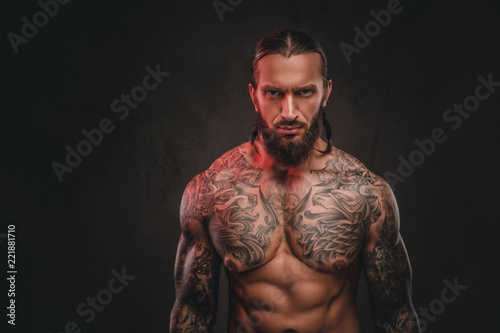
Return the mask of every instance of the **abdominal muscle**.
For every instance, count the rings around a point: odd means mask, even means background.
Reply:
[[[293,255],[284,241],[273,258],[263,265],[252,270],[228,273],[230,283],[231,303],[231,310],[229,316],[228,333],[272,332],[327,333],[340,332],[359,333],[360,329],[356,306],[356,293],[359,274],[359,265],[357,260],[341,271],[333,272],[311,267],[305,264]]]

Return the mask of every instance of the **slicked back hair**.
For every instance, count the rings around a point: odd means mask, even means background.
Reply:
[[[319,54],[321,59],[321,72],[323,79],[325,90],[329,82],[327,59],[322,47],[319,43],[307,34],[300,31],[289,29],[284,29],[271,33],[264,37],[257,43],[251,63],[251,73],[250,82],[256,90],[257,87],[258,63],[264,56],[271,54],[280,54],[287,58],[293,56],[311,52],[315,52]],[[328,147],[321,153],[330,153],[332,149],[332,134],[331,127],[324,108],[320,109],[322,121],[326,133]],[[255,147],[254,142],[259,133],[259,125],[257,120],[252,135],[251,144]]]

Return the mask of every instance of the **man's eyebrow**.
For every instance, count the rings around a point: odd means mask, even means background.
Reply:
[[[298,89],[302,90],[313,89],[317,89],[317,88],[316,84],[310,83],[312,84],[306,84],[302,86],[298,86],[300,87]]]
[[[294,90],[300,90],[317,89],[317,85],[313,83],[306,83],[308,84],[300,85],[294,87]],[[283,90],[280,87],[272,84],[263,84],[262,87],[263,90]]]
[[[281,89],[277,86],[270,84],[265,84],[260,86],[263,88],[261,89],[266,90],[277,90]]]

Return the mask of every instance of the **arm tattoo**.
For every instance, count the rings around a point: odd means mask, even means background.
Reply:
[[[206,227],[204,223],[204,215],[200,208],[198,198],[200,175],[187,185],[183,196],[180,214],[181,218],[182,234],[179,244],[176,263],[175,280],[177,298],[171,316],[171,332],[212,332],[214,328],[217,304],[217,297],[220,267],[220,259],[211,245],[198,234],[206,232]]]
[[[364,267],[375,326],[377,332],[419,332],[417,316],[411,303],[411,270],[405,247],[398,230],[392,206],[385,199],[381,198],[385,215],[382,221],[376,242],[371,250],[363,253]]]
[[[219,263],[213,258],[213,254],[211,250],[198,244],[194,249],[194,258],[190,268],[184,273],[185,259],[180,260],[175,279],[177,292],[179,296],[175,305],[177,314],[173,319],[178,328],[184,327],[174,332],[209,332],[214,323],[215,315],[214,302],[213,298],[217,296],[219,272]],[[188,253],[186,251],[181,252],[184,259]]]

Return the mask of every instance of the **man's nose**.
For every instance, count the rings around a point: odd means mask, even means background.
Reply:
[[[281,110],[281,115],[283,119],[288,121],[292,121],[296,118],[298,114],[298,110],[297,109],[294,101],[293,94],[286,94],[284,99],[283,100]]]

